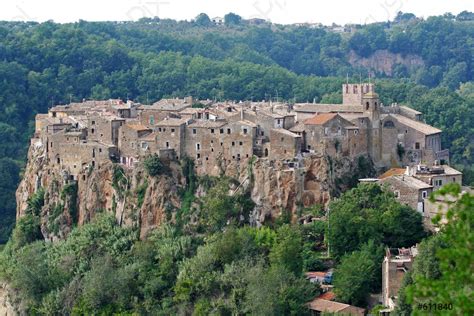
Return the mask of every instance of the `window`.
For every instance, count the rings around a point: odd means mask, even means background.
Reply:
[[[442,186],[443,184],[443,183],[442,179],[438,179],[436,180],[435,181],[435,186]]]
[[[214,152],[214,148],[211,148],[211,152]]]
[[[154,125],[155,119],[154,121],[154,117],[152,114],[149,118],[149,123],[150,125]]]
[[[161,126],[159,129],[158,127],[158,131],[161,132],[162,130]]]
[[[53,146],[53,142],[51,142],[50,145],[51,149]]]
[[[261,131],[261,136],[264,136],[264,131]]]
[[[101,132],[100,137],[103,137],[103,134]]]
[[[358,135],[359,130],[358,132],[358,130],[354,130],[354,135]]]
[[[454,176],[452,179],[452,182],[456,182],[456,178]]]
[[[57,157],[57,163],[60,164],[60,159],[61,158]]]
[[[199,153],[196,155],[197,159],[200,159],[201,155]]]
[[[220,129],[220,134],[223,134],[224,133],[224,129]]]
[[[210,160],[208,159],[210,158],[206,157],[206,161]]]
[[[284,137],[281,137],[281,142],[284,142]]]
[[[95,130],[93,127],[91,130],[91,134],[94,134]]]
[[[366,102],[366,110],[369,110],[370,105],[369,102]]]
[[[91,121],[91,125],[95,125],[95,121],[93,121],[95,120]]]
[[[415,149],[420,149],[420,144],[421,143],[417,142],[415,144]]]
[[[166,128],[163,128],[163,132],[166,132]]]
[[[148,143],[146,142],[142,142],[141,146],[143,150],[144,148],[145,150],[148,149]],[[98,150],[101,151],[101,149]]]
[[[235,146],[235,142],[233,140],[232,142],[232,146]]]
[[[277,119],[277,124],[280,125],[281,123],[281,119]]]
[[[211,129],[211,134],[214,134],[214,129]]]
[[[245,134],[249,133],[248,132],[248,131],[245,127],[243,130],[244,135]]]
[[[243,144],[242,140],[241,142],[240,140],[239,145],[242,146]]]
[[[425,199],[427,198],[427,191],[422,191],[422,198]]]
[[[397,189],[395,192],[394,190],[394,194],[397,199],[401,198],[400,197],[400,193]]]
[[[329,128],[325,127],[324,132],[325,135],[328,135],[329,132]]]
[[[231,129],[229,127],[227,130],[227,134],[231,134]]]
[[[196,129],[192,129],[192,133],[195,134],[197,133],[197,130]]]
[[[103,152],[102,151],[102,148],[99,148],[99,153]]]
[[[173,129],[172,127],[171,132],[174,133],[175,131],[174,127]]]
[[[196,150],[198,150],[198,152],[201,148],[200,144],[198,142],[196,145]]]
[[[383,127],[386,128],[394,128],[395,126],[393,122],[394,121],[389,120],[387,122],[386,120],[383,124]]]
[[[221,148],[223,146],[223,142],[221,142],[220,144]]]
[[[169,142],[165,142],[167,143],[165,144],[166,148],[169,148]]]

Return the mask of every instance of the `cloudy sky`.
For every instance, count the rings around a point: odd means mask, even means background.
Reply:
[[[171,18],[181,20],[191,19],[201,12],[205,12],[211,17],[224,15],[229,12],[234,12],[246,18],[258,17],[266,19],[276,23],[283,23],[320,22],[328,25],[334,22],[339,24],[352,23],[368,23],[376,21],[386,21],[393,18],[398,11],[410,12],[423,17],[442,14],[448,12],[456,14],[464,10],[474,11],[474,0],[345,0],[223,0],[57,0],[0,0],[0,20],[43,21],[52,19],[57,22],[69,22],[81,19],[91,21],[116,20],[136,20],[140,18],[158,16],[162,18]]]

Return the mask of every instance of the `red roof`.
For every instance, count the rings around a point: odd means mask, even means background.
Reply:
[[[401,175],[405,173],[405,169],[401,168],[392,168],[390,169],[381,175],[380,174],[379,179],[383,179],[396,175]]]
[[[335,299],[335,295],[334,292],[330,291],[329,291],[327,292],[326,292],[317,297],[317,298],[332,301]]]
[[[317,114],[311,118],[308,119],[304,121],[304,124],[309,125],[320,125],[324,124],[332,119],[338,115],[337,113],[325,113],[321,114]]]
[[[326,276],[327,272],[321,272],[317,271],[319,272],[306,272],[305,274],[307,278],[317,278],[315,277],[324,278]]]

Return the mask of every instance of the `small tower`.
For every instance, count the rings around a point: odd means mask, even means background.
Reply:
[[[372,121],[374,124],[379,121],[380,117],[380,102],[378,94],[372,91],[369,92],[364,94],[362,98],[362,105],[364,109],[364,111]]]
[[[342,85],[343,93],[343,105],[362,105],[363,99],[364,94],[371,92],[375,92],[373,83],[369,83],[351,84],[347,83]]]

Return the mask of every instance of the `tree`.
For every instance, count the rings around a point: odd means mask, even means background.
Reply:
[[[344,254],[357,250],[368,240],[373,240],[376,244],[383,243],[390,247],[409,247],[420,241],[425,235],[420,214],[409,207],[399,203],[392,194],[377,184],[360,184],[355,188],[346,192],[337,200],[330,203],[329,229],[328,236],[331,253],[336,259],[340,259]]]
[[[163,171],[163,165],[161,161],[161,160],[157,154],[155,154],[148,156],[144,161],[144,166],[149,175],[153,177],[160,175]]]
[[[224,22],[226,26],[240,25],[242,18],[238,15],[232,12],[227,14],[224,17]]]
[[[448,184],[436,193],[440,195],[455,197],[456,202],[447,202],[450,206],[446,216],[448,223],[443,226],[440,232],[440,242],[445,243],[446,247],[436,247],[434,259],[432,253],[424,260],[439,260],[439,274],[438,274],[436,261],[426,265],[429,269],[417,275],[414,270],[414,284],[408,287],[409,302],[413,305],[435,302],[442,304],[441,308],[431,310],[432,314],[455,315],[474,315],[474,293],[472,289],[474,282],[473,266],[474,260],[474,196],[469,193],[461,194],[461,188],[456,184]],[[423,312],[415,309],[413,314],[420,314]],[[452,197],[445,200],[452,201]]]
[[[365,306],[366,300],[370,292],[379,290],[381,283],[381,267],[384,255],[384,247],[381,245],[376,245],[373,241],[369,241],[368,243],[362,246],[361,250],[346,255],[341,259],[341,263],[337,266],[334,275],[334,282],[335,292],[337,299],[345,303],[361,306]]]
[[[291,228],[288,224],[278,228],[276,241],[271,250],[269,255],[271,264],[273,266],[277,265],[287,269],[298,277],[302,272],[302,264],[303,262],[301,254],[302,250],[302,239],[299,231]]]
[[[204,13],[200,13],[195,19],[194,23],[197,25],[207,27],[211,25],[212,23],[208,15]]]

